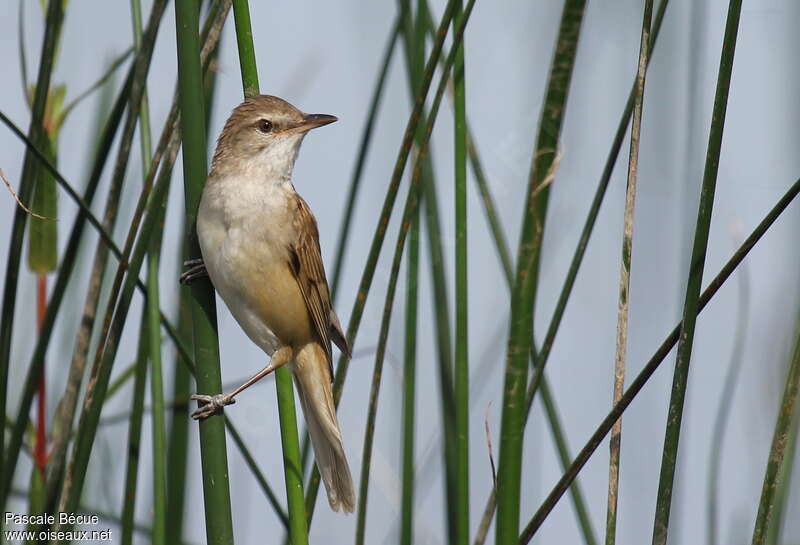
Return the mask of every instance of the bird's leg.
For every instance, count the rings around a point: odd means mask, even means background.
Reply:
[[[283,346],[274,352],[268,365],[237,388],[226,394],[209,395],[197,394],[191,396],[191,399],[198,401],[202,403],[191,415],[193,419],[198,420],[204,419],[216,413],[225,406],[235,403],[235,396],[264,377],[291,361],[293,354],[292,348],[288,346]]]
[[[181,284],[189,284],[194,280],[208,275],[207,271],[202,258],[198,258],[184,261],[183,266],[190,268],[180,275],[179,280]]]

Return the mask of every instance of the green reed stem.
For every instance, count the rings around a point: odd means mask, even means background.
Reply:
[[[408,260],[406,282],[405,321],[403,368],[402,434],[402,485],[399,541],[400,545],[411,545],[414,540],[415,451],[417,339],[418,325],[419,249],[420,216],[417,212],[411,217],[408,238]],[[419,9],[416,26],[415,55],[416,63],[419,67],[424,63],[425,51],[424,26],[420,38]],[[408,2],[404,2],[396,31],[400,32],[401,21],[407,23],[411,10]]]
[[[519,533],[522,444],[525,419],[525,389],[527,381],[528,358],[532,347],[531,334],[534,321],[534,303],[536,299],[541,246],[551,183],[557,167],[558,142],[585,8],[585,0],[568,0],[564,6],[559,33],[550,71],[532,163],[516,266],[516,277],[512,294],[510,327],[502,412],[497,492],[496,544],[501,545],[516,543]]]
[[[248,2],[243,0],[233,0],[233,6],[234,18],[238,52],[239,53],[240,69],[242,80],[242,85],[245,98],[259,95],[259,87],[257,67]]]
[[[147,317],[149,356],[151,365],[152,432],[153,476],[153,527],[152,544],[157,545],[164,545],[166,541],[167,514],[166,434],[161,348],[162,342],[160,319],[160,296],[159,276],[161,245],[164,230],[163,225],[166,212],[165,203],[160,203],[161,213],[157,221],[161,227],[151,241],[148,253],[147,283],[148,295],[145,312]],[[145,81],[139,118],[139,127],[142,167],[145,179],[150,167],[152,148],[148,98]],[[137,50],[141,49],[142,33],[140,0],[131,0],[134,45]]]
[[[526,396],[527,404],[527,411],[529,411],[536,392],[543,378],[543,374],[559,328],[591,235],[627,131],[627,127],[632,115],[633,109],[635,86],[634,82],[616,132],[583,228],[552,316],[542,347],[534,375],[530,382]],[[650,55],[647,62],[651,59],[664,18],[669,0],[662,0],[654,20],[651,35]]]
[[[187,257],[197,257],[200,253],[195,227],[198,206],[206,178],[207,160],[203,86],[198,35],[199,5],[191,0],[175,0],[181,117],[182,121],[183,157],[187,238]],[[199,423],[207,542],[214,545],[228,545],[233,543],[233,535],[224,420],[224,415],[214,415]],[[221,379],[214,289],[206,278],[191,283],[192,296],[191,313],[193,322],[194,352],[197,369],[197,388],[200,393],[215,393],[221,391]]]
[[[126,472],[121,520],[121,541],[123,545],[132,545],[134,533],[139,461],[141,442],[141,432],[143,419],[147,372],[147,362],[149,350],[148,336],[149,332],[147,321],[148,315],[144,313],[141,320],[135,369],[135,375],[128,432]]]
[[[654,373],[678,341],[682,325],[682,320],[673,329],[633,381],[618,402],[600,424],[529,522],[520,536],[519,543],[523,545],[529,542],[569,486],[616,422]],[[797,180],[756,227],[700,295],[698,302],[698,314],[701,312],[755,245],[793,200],[800,192],[800,180]]]
[[[168,543],[177,543],[183,540],[183,532],[185,509],[189,444],[189,428],[191,421],[189,411],[189,399],[192,392],[192,374],[180,360],[182,356],[175,354],[172,398],[177,401],[171,406],[171,417],[167,439],[167,503],[166,510],[168,523],[166,536]],[[193,351],[192,325],[190,313],[191,295],[189,287],[181,285],[179,294],[178,335],[189,351]],[[181,252],[178,257],[180,261],[186,252]]]
[[[782,469],[786,461],[785,454],[787,450],[793,422],[798,416],[798,394],[800,390],[800,334],[798,334],[793,355],[787,377],[783,396],[776,422],[763,483],[761,497],[755,523],[752,541],[752,545],[763,545],[770,531],[775,511],[777,493],[784,473]]]
[[[435,321],[438,358],[438,369],[442,408],[442,427],[444,431],[443,450],[444,458],[448,539],[454,543],[458,538],[458,508],[455,409],[453,386],[453,360],[446,276],[440,224],[438,200],[431,157],[426,154],[422,162],[423,198],[431,277],[433,289],[433,313]],[[404,22],[403,31],[410,96],[416,96],[420,85],[425,54],[425,39],[426,21],[430,18],[426,2],[420,1],[417,7],[416,22],[412,27],[410,11],[407,2],[401,2],[400,7]],[[420,125],[415,136],[415,146],[419,150],[425,138],[424,128],[427,124],[427,115],[423,108]],[[454,8],[454,18],[456,13],[457,4]]]
[[[705,169],[701,189],[692,255],[689,268],[680,339],[678,344],[675,369],[668,412],[653,531],[653,545],[666,545],[684,403],[697,315],[699,311],[699,299],[707,248],[722,142],[737,37],[742,4],[742,0],[731,0],[729,6],[712,117]]]
[[[456,455],[457,543],[467,545],[469,541],[470,526],[469,477],[469,408],[468,291],[467,228],[467,145],[464,56],[464,41],[457,46],[455,62],[453,68],[455,142],[454,146],[455,162],[455,290],[455,317],[456,321],[455,350],[455,371],[454,375]],[[462,16],[460,1],[453,20],[454,29],[460,23]]]
[[[402,444],[402,477],[400,545],[411,545],[413,541],[414,495],[415,480],[414,461],[415,429],[417,334],[419,261],[419,234],[420,222],[418,213],[412,217],[408,237],[408,262],[406,286],[404,361],[403,373]]]

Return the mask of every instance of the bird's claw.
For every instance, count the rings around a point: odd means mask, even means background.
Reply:
[[[186,260],[183,264],[184,267],[188,267],[190,268],[180,275],[179,280],[180,284],[189,284],[194,280],[201,277],[207,276],[208,274],[202,258]]]
[[[236,403],[236,399],[227,394],[206,395],[200,394],[191,395],[191,399],[202,403],[190,416],[195,420],[203,420],[219,412],[223,407]]]

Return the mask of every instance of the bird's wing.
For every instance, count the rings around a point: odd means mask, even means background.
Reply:
[[[334,312],[331,307],[330,295],[320,250],[317,223],[308,205],[300,196],[296,195],[296,211],[294,215],[294,226],[297,236],[290,248],[290,266],[298,283],[316,334],[327,355],[332,381],[333,375],[331,344],[331,339],[349,356],[349,350]]]

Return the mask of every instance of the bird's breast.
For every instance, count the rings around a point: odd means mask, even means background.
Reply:
[[[204,261],[212,282],[234,316],[252,339],[257,342],[259,323],[267,328],[284,344],[293,344],[310,335],[310,324],[302,295],[289,265],[289,249],[292,243],[293,227],[288,196],[273,188],[253,187],[243,183],[225,188],[211,187],[204,194],[198,214],[197,230]]]

